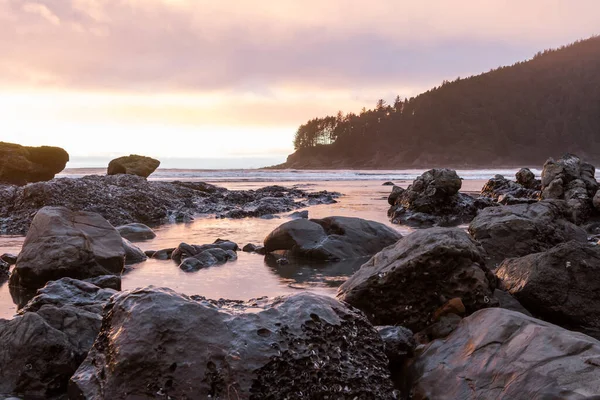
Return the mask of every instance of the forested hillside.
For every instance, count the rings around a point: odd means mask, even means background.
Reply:
[[[364,110],[359,114],[351,113],[312,119],[298,128],[294,143],[296,150],[280,168],[421,168],[439,166],[465,167],[504,166],[540,166],[548,156],[557,157],[567,152],[578,154],[589,161],[600,162],[600,37],[593,37],[559,49],[540,52],[530,60],[506,67],[502,67],[480,75],[448,82],[410,99],[397,98],[393,105],[380,100],[374,109]]]

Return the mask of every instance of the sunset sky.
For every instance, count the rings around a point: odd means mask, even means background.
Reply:
[[[600,33],[600,3],[596,0],[463,0],[414,1],[392,0],[359,1],[349,0],[235,0],[0,0],[0,140],[30,145],[54,145],[64,147],[74,160],[69,166],[102,166],[113,156],[135,153],[158,157],[165,167],[221,168],[226,167],[256,167],[282,162],[292,150],[292,140],[297,126],[309,118],[373,107],[378,98],[410,97],[439,84],[443,80],[464,77],[531,57],[535,52]]]

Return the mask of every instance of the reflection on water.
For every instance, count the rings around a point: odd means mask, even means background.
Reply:
[[[149,260],[134,266],[123,277],[122,286],[124,290],[150,285],[168,287],[191,296],[195,294],[217,299],[222,298],[245,300],[265,296],[274,296],[306,290],[329,295],[334,295],[339,285],[359,268],[366,259],[328,263],[310,263],[291,260],[288,265],[279,265],[271,258],[258,255],[238,252],[238,260],[189,273],[184,272],[172,261]],[[265,236],[278,226],[289,220],[283,213],[278,219],[251,218],[239,220],[219,219],[210,216],[198,217],[193,223],[165,225],[155,229],[157,237],[149,241],[135,244],[145,250],[157,250],[176,246],[181,242],[192,244],[212,243],[218,238],[235,241],[241,247],[247,243],[261,244]],[[386,212],[389,207],[386,200],[391,188],[378,181],[334,181],[298,185],[313,190],[334,190],[344,194],[336,204],[309,207],[309,217],[320,218],[334,215],[356,217],[374,220],[392,226],[403,234],[409,233],[411,228],[391,225],[387,219]],[[6,283],[0,285],[0,318],[10,318],[16,313],[17,308]],[[5,252],[18,253],[23,241],[23,237],[0,237],[0,254]],[[231,182],[222,186],[232,189],[254,189],[265,185],[259,182]],[[22,300],[19,294],[15,294],[15,300]],[[406,187],[408,183],[402,181],[401,186]]]

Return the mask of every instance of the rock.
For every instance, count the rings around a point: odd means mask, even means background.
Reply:
[[[153,257],[157,252],[158,251],[152,250],[145,250],[144,253],[148,258],[153,258]]]
[[[405,190],[404,188],[397,186],[393,185],[392,191],[388,197],[388,204],[390,204],[390,206],[394,206],[396,203],[398,198]]]
[[[140,241],[149,240],[155,238],[156,236],[155,232],[152,229],[145,225],[140,223],[133,223],[129,224],[116,227],[117,231],[119,232],[122,237],[132,242],[136,242]]]
[[[442,316],[436,322],[429,326],[425,329],[417,334],[419,338],[420,343],[424,344],[428,343],[433,340],[438,339],[444,338],[451,334],[457,328],[461,321],[462,317],[455,314],[450,313]]]
[[[264,241],[264,246],[267,253],[279,250],[285,250],[288,256],[320,260],[336,260],[356,258],[372,255],[387,246],[393,244],[402,237],[399,233],[383,224],[358,218],[333,216],[321,219],[300,219],[287,222],[281,225],[269,234]]]
[[[308,219],[309,217],[309,215],[308,210],[304,210],[302,211],[297,211],[288,215],[288,218],[295,219]]]
[[[483,187],[480,194],[483,197],[491,198],[502,204],[514,204],[518,202],[534,202],[539,200],[541,194],[539,184],[535,182],[535,176],[533,182],[526,182],[529,186],[527,187],[519,183],[507,179],[501,175],[495,175],[495,177],[489,180]],[[522,180],[528,178],[522,176],[519,179],[519,174],[523,169],[517,173],[517,180],[521,179]]]
[[[170,259],[172,254],[175,249],[176,248],[169,248],[167,249],[163,249],[155,252],[152,256],[153,259],[163,260],[167,260]]]
[[[466,312],[465,307],[460,297],[458,297],[449,300],[441,307],[435,311],[433,316],[433,320],[436,321],[440,320],[444,315],[454,314],[458,316],[464,316]]]
[[[255,252],[258,246],[255,245],[251,243],[247,243],[242,249],[243,252]]]
[[[0,283],[2,283],[9,279],[10,272],[10,265],[4,261],[0,260]]]
[[[306,293],[269,300],[265,299],[245,303],[237,301],[208,301],[200,297],[179,295],[168,289],[145,288],[116,294],[108,304],[101,332],[87,358],[70,380],[69,394],[71,398],[105,398],[116,399],[149,397],[158,393],[166,398],[228,398],[255,399],[314,398],[366,398],[389,399],[395,398],[380,337],[361,313],[342,304],[329,297]]]
[[[528,316],[532,316],[530,312],[521,305],[518,300],[517,300],[509,293],[499,289],[494,290],[494,296],[499,302],[499,307],[502,308],[522,313]]]
[[[560,243],[571,240],[586,241],[588,236],[585,231],[567,220],[569,212],[566,204],[561,201],[542,201],[532,204],[521,204],[483,209],[474,219],[469,226],[469,233],[480,243],[487,252],[488,267],[493,268],[506,258],[523,256],[529,254],[546,250]]]
[[[10,265],[12,265],[16,264],[17,258],[17,256],[13,254],[5,253],[0,256],[0,260],[1,260],[5,262]]]
[[[128,240],[122,237],[123,246],[125,253],[125,264],[130,265],[146,261],[148,257],[141,249],[133,244]]]
[[[182,243],[171,253],[171,257],[174,261],[179,263],[183,260],[189,257],[192,257],[206,250],[213,249],[220,249],[226,251],[228,250],[235,251],[239,250],[239,246],[235,243],[229,240],[225,240],[217,239],[213,244],[197,245],[190,245],[186,243]]]
[[[149,157],[134,155],[130,155],[111,160],[108,166],[107,175],[126,174],[135,175],[146,178],[151,174],[159,167],[160,161]]]
[[[88,212],[74,212],[62,207],[44,207],[35,215],[30,229],[24,242],[23,247],[11,276],[11,285],[29,288],[38,288],[44,286],[47,282],[65,277],[81,279],[110,274],[120,274],[124,266],[125,252],[123,245],[123,240],[116,230],[103,218],[99,214]]]
[[[479,209],[494,205],[490,199],[475,199],[465,194],[459,192],[462,182],[454,170],[441,168],[429,170],[417,178],[406,190],[394,189],[387,201],[393,205],[388,211],[388,215],[393,223],[418,227],[445,226],[452,226],[471,221]]]
[[[272,214],[266,214],[259,217],[259,218],[267,220],[274,219],[280,219],[280,217]]]
[[[596,338],[600,338],[600,273],[600,246],[572,241],[557,246],[545,252],[533,254],[524,257],[505,260],[496,271],[497,276],[502,279],[507,291],[536,316],[568,329],[580,331]]]
[[[209,267],[217,264],[218,261],[209,251],[205,251],[193,257],[189,257],[184,259],[179,266],[180,269],[186,272],[192,272],[197,271],[203,268]]]
[[[55,175],[63,170],[69,160],[69,156],[67,152],[61,148],[45,146],[35,147],[23,146],[16,144],[0,142],[0,182],[18,185],[24,185],[31,182],[45,181],[53,179]]]
[[[92,278],[86,279],[84,281],[104,289],[112,289],[117,291],[121,291],[121,277],[113,275],[103,275],[105,276],[100,276]]]
[[[592,200],[593,201],[593,205],[595,209],[600,211],[600,190],[598,191],[597,191]]]
[[[385,182],[381,185],[384,186],[394,186],[394,183],[390,181],[386,181],[388,182]]]
[[[401,326],[375,326],[383,341],[385,353],[390,363],[400,363],[409,358],[413,357],[416,346],[416,342],[413,337],[413,333],[408,329]]]
[[[568,331],[551,324],[528,317],[523,314],[499,308],[492,308],[479,311],[464,319],[453,333],[445,339],[432,342],[414,362],[411,368],[412,399],[568,399],[591,398],[600,393],[600,342],[582,334]]]
[[[541,181],[537,181],[533,172],[528,168],[521,168],[516,174],[516,182],[522,186],[527,189],[540,190],[541,186]]]
[[[430,228],[412,233],[391,246],[376,254],[340,287],[337,295],[338,299],[344,301],[361,310],[376,325],[401,325],[415,332],[422,330],[434,322],[435,312],[449,300],[458,297],[469,315],[479,309],[495,305],[492,296],[496,280],[485,266],[482,252],[475,242],[462,230],[454,228]]]
[[[561,199],[566,201],[569,206],[572,215],[571,218],[578,224],[585,222],[590,216],[593,210],[593,203],[592,199],[598,190],[598,183],[595,178],[595,169],[593,165],[584,162],[575,155],[567,154],[557,161],[551,158],[546,161],[542,173],[542,199]]]

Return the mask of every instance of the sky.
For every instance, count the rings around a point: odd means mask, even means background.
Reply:
[[[53,145],[65,148],[72,157],[68,167],[103,166],[113,157],[134,153],[158,158],[166,168],[253,168],[282,162],[293,150],[292,142],[296,128],[310,118],[373,107],[380,97],[390,102],[395,96],[410,97],[440,84],[443,80],[469,76],[532,57],[537,51],[552,48],[600,33],[600,3],[596,0],[375,0],[371,1],[335,0],[0,0],[0,140],[29,145]]]

